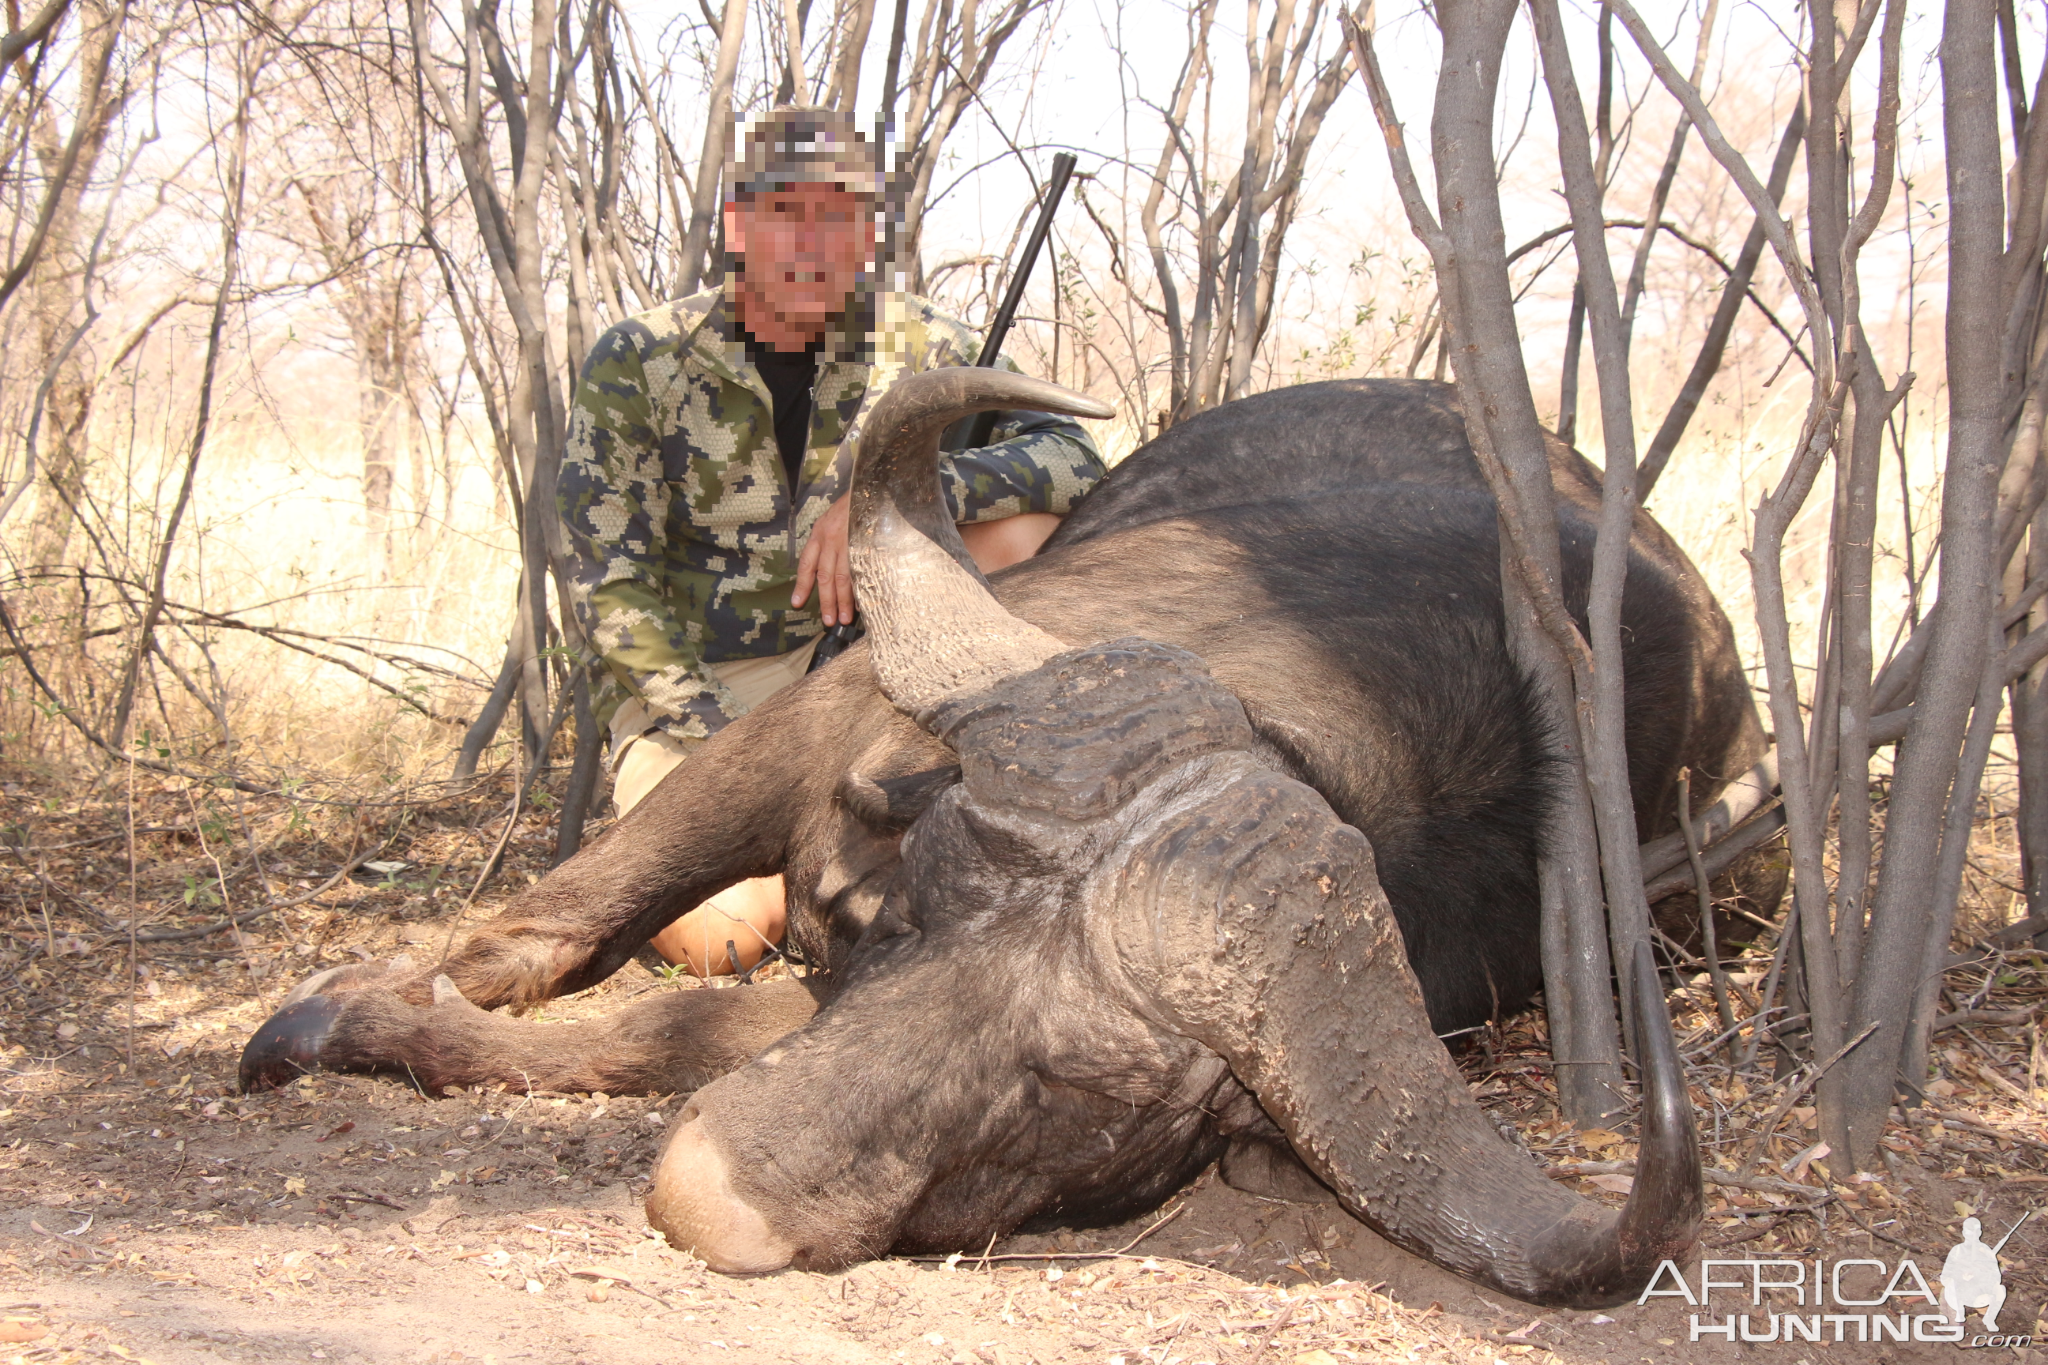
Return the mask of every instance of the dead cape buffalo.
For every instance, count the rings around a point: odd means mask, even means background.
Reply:
[[[653,1224],[722,1271],[840,1267],[896,1249],[971,1249],[1020,1224],[1115,1222],[1154,1206],[1218,1158],[1237,1181],[1312,1173],[1384,1235],[1476,1281],[1542,1305],[1617,1303],[1695,1239],[1702,1191],[1690,1109],[1661,999],[1636,1002],[1651,1057],[1635,1193],[1620,1215],[1562,1190],[1482,1115],[1436,1036],[1518,1007],[1539,987],[1537,863],[1552,776],[1552,742],[1503,643],[1494,505],[1482,486],[1447,386],[1359,380],[1274,392],[1186,421],[1131,457],[1068,519],[1040,556],[985,583],[942,512],[935,466],[938,433],[967,412],[999,406],[1105,416],[1092,400],[1000,371],[947,369],[902,382],[871,413],[855,491],[854,553],[868,641],[718,734],[639,808],[431,969],[345,969],[311,981],[248,1044],[244,1085],[276,1085],[308,1068],[405,1072],[427,1087],[499,1081],[563,1090],[690,1092],[646,1199]],[[1639,515],[1625,605],[1631,774],[1643,835],[1671,816],[1679,768],[1724,778],[1747,768],[1762,741],[1725,620],[1676,545]],[[601,981],[681,911],[739,879],[779,870],[788,876],[791,939],[816,970],[807,980],[659,995],[590,1024],[541,1024],[499,1014]],[[1597,486],[1590,465],[1557,444],[1569,598],[1585,598]]]

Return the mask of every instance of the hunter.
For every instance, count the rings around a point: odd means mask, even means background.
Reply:
[[[823,633],[855,618],[848,552],[848,489],[863,412],[905,374],[975,362],[978,336],[925,300],[889,289],[883,217],[896,210],[880,148],[846,115],[825,109],[780,107],[751,123],[726,170],[723,282],[615,325],[591,349],[571,411],[558,501],[571,553],[575,610],[593,649],[593,714],[608,730],[615,803],[623,816],[718,729],[806,674]],[[1000,413],[990,445],[949,455],[942,467],[945,492],[968,549],[985,573],[1033,556],[1067,511],[1106,471],[1090,436],[1071,418],[1020,411]],[[779,875],[743,881],[673,921],[650,945],[702,977],[750,969],[784,937],[784,881]]]

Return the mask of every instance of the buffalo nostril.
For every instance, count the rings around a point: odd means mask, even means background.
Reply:
[[[797,1248],[771,1227],[765,1217],[734,1192],[727,1162],[702,1122],[693,1114],[676,1131],[663,1154],[645,1204],[650,1223],[676,1248],[696,1255],[712,1269],[729,1274],[763,1273],[787,1268]]]

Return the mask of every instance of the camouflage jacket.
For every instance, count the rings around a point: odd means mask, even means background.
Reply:
[[[572,595],[580,626],[593,645],[594,719],[607,727],[623,703],[638,698],[655,724],[680,739],[704,738],[739,714],[733,696],[702,665],[787,653],[822,633],[814,595],[800,611],[790,605],[800,549],[815,522],[848,487],[862,416],[874,399],[907,373],[973,362],[979,338],[923,300],[905,295],[878,296],[875,325],[858,355],[820,357],[808,443],[794,490],[776,444],[769,391],[734,334],[723,290],[713,290],[658,307],[609,329],[590,352],[570,414],[558,501],[571,557]],[[1105,466],[1080,425],[1049,413],[1001,413],[993,445],[948,456],[941,465],[945,492],[958,522],[988,521],[1032,510],[1062,514],[1103,475]]]

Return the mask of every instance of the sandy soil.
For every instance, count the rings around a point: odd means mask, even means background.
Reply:
[[[498,1092],[425,1097],[392,1080],[317,1076],[267,1096],[237,1097],[231,1088],[240,1044],[293,981],[321,965],[444,943],[460,896],[442,870],[495,833],[459,811],[398,846],[418,870],[343,883],[331,894],[231,933],[146,948],[141,988],[129,993],[125,937],[88,912],[91,888],[120,885],[119,858],[17,861],[23,908],[0,957],[0,1361],[720,1361],[1319,1365],[1357,1359],[1599,1363],[1776,1360],[1788,1365],[1950,1359],[1955,1345],[1691,1341],[1685,1303],[1671,1297],[1601,1313],[1550,1312],[1495,1298],[1389,1245],[1334,1205],[1257,1200],[1206,1176],[1155,1215],[1125,1228],[1014,1238],[943,1261],[888,1260],[840,1274],[722,1278],[649,1236],[638,1204],[675,1100]],[[1795,1109],[1766,1145],[1757,1188],[1714,1187],[1708,1241],[1724,1257],[1912,1258],[1934,1278],[1966,1209],[1998,1236],[2048,1191],[2039,1031],[2023,1028],[1949,1047],[1945,1107],[1897,1125],[1880,1179],[1831,1182]],[[1619,1204],[1626,1184],[1627,1131],[1578,1133],[1555,1121],[1533,1026],[1527,1022],[1472,1046],[1461,1060],[1494,1115],[1581,1192]],[[1701,1073],[1709,1164],[1738,1167],[1771,1095]],[[2035,1218],[2005,1251],[2006,1331],[2040,1333],[2048,1218]],[[636,991],[679,989],[634,965],[592,993],[548,1007],[560,1019],[605,1009]],[[166,891],[158,922],[199,923],[208,908],[174,898],[194,852],[170,847],[150,867]],[[511,886],[535,875],[545,823],[537,818],[506,878]],[[2039,957],[2004,989],[2040,993]],[[1999,1348],[2004,1359],[2048,1362],[2048,1348]]]

